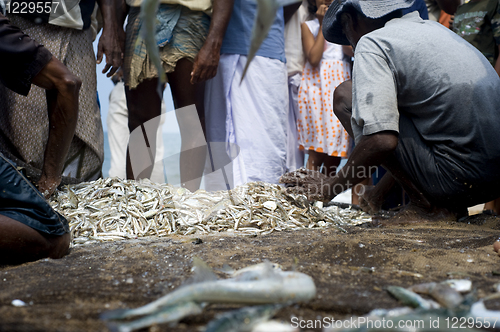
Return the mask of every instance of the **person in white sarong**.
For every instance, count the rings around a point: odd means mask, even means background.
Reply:
[[[246,64],[251,32],[256,12],[256,4],[249,1],[235,0],[232,15],[223,42],[217,75],[206,83],[205,100],[205,108],[207,139],[209,146],[207,162],[205,169],[205,189],[210,190],[223,190],[254,181],[262,181],[270,183],[278,183],[279,178],[286,170],[288,115],[287,71],[285,63],[283,11],[280,9],[268,35],[249,67],[245,77],[241,80],[243,69]]]

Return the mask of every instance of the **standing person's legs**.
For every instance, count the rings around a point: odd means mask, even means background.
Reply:
[[[280,177],[286,168],[287,134],[288,120],[288,103],[286,65],[279,60],[259,56],[255,57],[243,81],[241,81],[241,75],[247,60],[246,56],[240,55],[231,84],[230,97],[230,109],[227,114],[228,118],[227,122],[231,122],[228,132],[229,142],[237,145],[241,150],[233,165],[235,186],[254,181],[262,181],[270,183],[278,183]]]
[[[183,107],[189,106],[195,104],[198,116],[196,118],[187,110],[176,113],[182,139],[180,161],[180,174],[182,186],[192,191],[199,189],[204,167],[206,155],[205,125],[204,112],[204,83],[191,84],[190,80],[193,67],[193,62],[187,58],[183,58],[178,61],[174,72],[168,74],[168,79],[170,83],[175,108],[178,110]],[[201,122],[201,130],[198,130],[199,126]]]
[[[126,104],[125,87],[123,82],[118,82],[110,93],[107,119],[108,135],[108,139],[110,150],[110,156],[111,163],[109,171],[109,176],[112,177],[126,178],[126,172],[125,170],[128,139],[130,133],[128,127],[128,109]]]
[[[307,155],[308,153],[308,160],[307,158],[306,168],[311,170],[320,171],[326,156],[324,153],[317,152],[314,150],[308,150]]]
[[[127,179],[133,179],[150,178],[155,161],[156,141],[158,126],[160,122],[161,108],[162,97],[157,93],[158,78],[141,81],[135,89],[131,89],[126,85],[127,106],[129,111],[128,124],[130,133],[140,126],[147,149],[138,148],[134,147],[136,143],[143,143],[141,142],[133,142],[129,141],[129,147],[127,151],[127,168],[126,166]],[[156,120],[149,123],[148,130],[144,127],[144,123],[154,119]]]

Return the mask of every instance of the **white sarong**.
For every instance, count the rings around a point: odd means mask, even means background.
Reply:
[[[278,183],[280,177],[286,170],[288,118],[287,66],[279,60],[256,56],[250,65],[244,80],[240,83],[243,70],[247,60],[247,56],[235,54],[222,54],[220,60],[217,75],[206,83],[205,100],[206,127],[209,150],[205,172],[205,189],[210,190],[223,190],[254,181],[264,181],[270,183]]]
[[[297,125],[297,118],[299,113],[298,100],[298,93],[302,77],[301,73],[297,73],[288,77],[289,112],[288,117],[287,159],[286,163],[287,167],[287,171],[293,171],[303,166],[304,166],[304,152],[299,149]]]

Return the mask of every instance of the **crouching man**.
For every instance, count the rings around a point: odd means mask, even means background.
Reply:
[[[413,221],[456,218],[467,214],[466,207],[500,197],[500,146],[498,142],[500,127],[500,79],[486,58],[473,47],[458,36],[436,23],[422,20],[416,11],[402,16],[401,10],[412,6],[413,0],[334,0],[323,21],[323,34],[328,41],[344,45],[352,45],[355,51],[352,82],[346,82],[336,89],[334,99],[334,111],[344,126],[355,139],[356,145],[343,171],[331,178],[305,170],[283,175],[281,181],[296,186],[287,189],[292,192],[306,194],[310,199],[330,200],[341,192],[360,182],[366,177],[371,166],[381,165],[390,172],[372,189],[366,190],[362,198],[362,207],[373,214],[379,210],[384,197],[396,179],[410,196],[410,205],[391,221]]]
[[[2,61],[0,68],[0,79],[5,86],[20,94],[27,95],[32,83],[46,89],[49,122],[48,137],[44,154],[44,161],[41,178],[37,182],[38,189],[20,173],[14,164],[0,153],[0,265],[9,264],[17,264],[46,257],[59,258],[67,253],[70,242],[69,226],[67,220],[52,209],[46,200],[56,189],[60,183],[63,166],[75,130],[78,112],[78,98],[81,81],[46,49],[31,39],[0,14],[0,57]],[[4,135],[0,131],[0,137]]]

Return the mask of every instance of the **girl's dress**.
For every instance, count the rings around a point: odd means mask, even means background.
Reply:
[[[299,101],[299,111],[297,125],[299,136],[299,145],[301,149],[313,150],[333,156],[340,157],[347,157],[350,146],[349,135],[333,112],[333,92],[338,85],[346,80],[350,79],[351,67],[349,59],[343,53],[342,46],[325,41],[323,54],[319,67],[312,67],[308,61],[304,68],[298,97]],[[320,26],[318,19],[305,22],[316,39]]]

